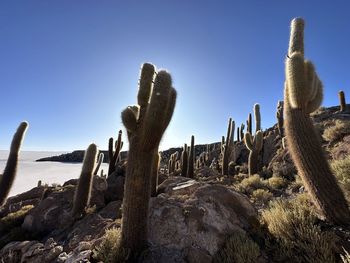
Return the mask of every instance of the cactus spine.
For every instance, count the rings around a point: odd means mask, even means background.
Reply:
[[[246,146],[250,152],[249,154],[248,165],[249,174],[250,176],[255,174],[259,171],[258,167],[259,163],[258,160],[260,151],[262,150],[263,142],[263,134],[260,130],[255,134],[254,138],[248,131],[245,135],[245,139],[244,139]]]
[[[187,174],[188,170],[187,172],[188,162],[188,155],[187,144],[184,144],[184,145],[181,157],[181,169],[182,173],[180,174],[184,177],[187,177]]]
[[[228,175],[228,171],[229,157],[232,147],[233,135],[234,121],[233,123],[232,118],[229,118],[228,126],[227,131],[226,139],[225,143],[222,147],[222,158],[222,175]]]
[[[194,178],[194,168],[195,156],[194,139],[195,139],[193,134],[191,137],[191,144],[189,152],[188,161],[188,167],[187,176],[190,178]]]
[[[276,114],[278,130],[281,138],[284,136],[283,129],[283,110],[284,106],[283,108],[284,102],[282,101],[278,101]]]
[[[0,207],[4,204],[13,184],[16,175],[17,169],[18,160],[19,152],[24,136],[28,126],[28,122],[22,122],[17,129],[17,130],[13,137],[10,148],[10,152],[7,161],[4,171],[2,175],[0,175]]]
[[[98,151],[96,144],[90,144],[85,153],[82,168],[81,174],[75,191],[73,204],[72,215],[74,218],[78,218],[83,214],[85,209],[89,204],[91,192],[93,179],[94,166],[95,166]]]
[[[154,79],[155,71],[155,67],[151,64],[145,63],[142,68],[139,83],[139,89],[137,98],[138,102],[138,106],[128,106],[122,113],[122,120],[128,134],[129,146],[126,175],[124,189],[122,227],[122,242],[123,246],[131,251],[131,260],[135,259],[147,246],[148,217],[149,203],[151,192],[151,178],[154,159],[157,154],[160,141],[172,117],[176,101],[176,91],[172,86],[172,82],[170,74],[165,71],[159,71]]]
[[[321,104],[323,91],[322,84],[316,73],[312,63],[304,59],[303,33],[304,27],[304,20],[297,18],[292,20],[288,55],[286,62],[286,79],[284,93],[284,106],[285,128],[288,149],[306,188],[311,196],[313,201],[323,214],[328,221],[338,224],[349,224],[350,220],[350,212],[342,191],[338,185],[336,179],[332,173],[324,153],[317,133],[309,116],[309,114],[317,109]]]
[[[108,151],[109,157],[109,164],[108,175],[112,174],[116,169],[116,167],[120,153],[121,148],[123,147],[122,136],[122,130],[120,130],[118,134],[118,137],[115,143],[115,145],[114,145],[112,136],[109,140],[109,147]],[[113,148],[114,146],[115,150],[113,152]]]
[[[345,112],[347,110],[345,96],[344,92],[341,89],[341,92],[340,90],[338,94],[339,98],[340,106],[340,110],[341,112]]]

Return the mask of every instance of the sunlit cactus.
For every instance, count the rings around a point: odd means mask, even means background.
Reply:
[[[255,126],[255,133],[259,131],[260,129],[261,131],[261,119],[260,110],[260,106],[257,102],[254,106],[254,110]]]
[[[281,137],[281,139],[284,135],[283,130],[283,110],[284,106],[283,108],[284,102],[282,101],[278,101],[276,115],[278,130]]]
[[[250,176],[256,174],[259,170],[259,154],[262,149],[263,143],[263,134],[260,130],[255,134],[254,138],[248,131],[245,135],[244,141],[246,146],[250,152],[249,154],[248,165],[249,174]]]
[[[195,138],[193,134],[191,137],[191,144],[188,156],[188,167],[187,176],[190,178],[194,178],[194,174],[195,156],[195,150],[194,146]]]
[[[131,260],[136,260],[137,256],[147,247],[148,241],[147,235],[148,227],[148,220],[149,202],[151,194],[151,188],[152,168],[157,154],[160,141],[172,117],[176,101],[176,92],[172,85],[171,75],[165,71],[159,71],[156,75],[155,68],[152,64],[145,63],[142,68],[137,99],[138,105],[127,107],[122,113],[122,120],[128,134],[129,146],[127,161],[128,162],[125,180],[123,206],[122,229],[122,245],[131,251]]]
[[[222,175],[228,175],[228,168],[229,160],[229,156],[231,152],[233,144],[233,135],[231,135],[235,132],[233,130],[234,126],[234,122],[231,117],[229,119],[226,138],[225,143],[222,148]]]
[[[112,174],[116,169],[117,164],[119,156],[120,156],[120,152],[123,146],[122,137],[122,130],[120,130],[118,134],[118,137],[114,145],[113,139],[112,136],[109,140],[108,154],[109,156],[109,164],[108,175]]]
[[[90,200],[92,186],[93,178],[93,174],[96,161],[98,152],[96,144],[90,144],[85,153],[81,172],[77,186],[75,191],[72,211],[72,215],[74,218],[78,218],[85,212],[85,208],[87,208],[89,204]]]
[[[0,207],[4,204],[13,184],[16,175],[17,169],[18,160],[20,148],[26,131],[28,126],[28,122],[22,122],[17,129],[16,133],[14,135],[11,143],[9,155],[6,164],[4,171],[2,175],[0,175]]]
[[[339,98],[340,106],[340,110],[341,112],[345,112],[347,109],[346,101],[344,91],[341,90],[341,92],[340,90],[338,94]]]
[[[183,150],[181,156],[181,176],[186,177],[187,177],[188,161],[188,155],[187,144],[184,144]]]
[[[285,130],[288,149],[306,188],[313,201],[328,221],[338,224],[349,224],[350,220],[350,214],[348,206],[343,193],[337,183],[336,179],[332,173],[324,153],[317,133],[310,118],[309,114],[317,109],[321,104],[323,95],[323,87],[312,63],[304,59],[304,45],[303,41],[304,21],[300,18],[295,18],[291,24],[291,31],[288,54],[286,61],[286,77],[284,93],[284,106]]]

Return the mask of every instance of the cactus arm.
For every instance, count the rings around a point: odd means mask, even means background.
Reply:
[[[85,153],[82,168],[81,174],[75,191],[72,211],[71,213],[74,218],[80,217],[84,213],[84,209],[89,205],[92,185],[94,168],[96,161],[98,151],[96,144],[90,144]]]
[[[286,79],[284,93],[285,98],[284,103],[285,130],[288,149],[306,188],[313,201],[328,221],[338,224],[348,225],[350,221],[350,212],[343,193],[337,183],[336,179],[332,173],[324,153],[317,133],[309,116],[309,113],[320,105],[322,98],[322,85],[311,63],[305,62],[304,59],[303,35],[304,23],[302,19],[294,19],[292,22],[292,27],[290,40],[289,55],[286,61]]]
[[[18,161],[19,151],[26,131],[28,126],[28,122],[22,122],[17,129],[16,133],[14,134],[10,148],[10,151],[8,159],[3,173],[0,177],[0,207],[3,205],[10,191],[14,181],[16,174]]]
[[[104,154],[101,152],[99,155],[96,168],[95,169],[93,173],[95,175],[97,175],[99,170],[104,158]]]

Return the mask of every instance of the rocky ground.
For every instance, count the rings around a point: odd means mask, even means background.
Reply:
[[[222,176],[215,166],[203,166],[196,170],[194,179],[181,177],[180,171],[170,175],[161,173],[157,197],[151,197],[149,221],[149,240],[150,248],[140,257],[140,262],[309,262],[341,262],[340,254],[345,255],[344,249],[350,252],[350,230],[330,225],[323,221],[310,203],[286,148],[282,148],[282,139],[276,126],[264,131],[264,145],[260,159],[261,173],[248,177],[247,170],[248,151],[242,142],[237,142],[231,156],[235,166],[230,175]],[[72,220],[69,215],[72,205],[75,186],[78,180],[71,180],[60,186],[42,186],[8,199],[6,203],[0,210],[0,262],[98,262],[102,259],[108,263],[108,251],[102,250],[106,245],[106,230],[120,228],[122,213],[121,209],[126,162],[122,162],[118,170],[107,178],[95,176],[90,206],[85,216],[77,220]],[[350,144],[350,113],[338,113],[339,107],[319,109],[313,116],[316,128],[319,129],[324,148],[331,163],[349,160]],[[349,170],[344,173],[349,175],[346,179],[338,177],[347,197],[350,192],[350,161]],[[220,148],[218,143],[211,145],[211,159],[219,159]],[[174,148],[163,153],[161,166],[165,167],[170,155],[178,149]],[[296,210],[303,215],[303,221],[287,214]],[[276,213],[282,206],[290,208],[280,215]],[[197,156],[206,148],[202,146],[196,149]],[[289,222],[300,222],[288,230]],[[284,233],[277,226],[283,223]]]

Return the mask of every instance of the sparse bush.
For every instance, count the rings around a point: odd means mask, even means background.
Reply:
[[[120,228],[112,228],[107,230],[100,245],[96,248],[95,248],[93,256],[95,260],[100,261],[106,263],[121,263],[126,262],[128,258],[128,254],[129,254],[127,250],[121,246],[121,232]]]
[[[251,195],[253,201],[256,202],[260,202],[264,204],[266,204],[272,199],[273,195],[272,193],[267,190],[263,189],[258,189],[254,191],[253,190],[252,197]]]
[[[241,183],[239,183],[237,187],[239,191],[251,194],[254,190],[259,189],[265,188],[264,182],[263,182],[258,174],[256,174],[254,175],[249,177],[242,180]]]
[[[23,222],[24,218],[29,211],[35,206],[32,205],[28,205],[24,206],[19,210],[15,212],[11,213],[0,219],[0,233],[11,229],[19,225]]]
[[[335,236],[329,232],[323,232],[319,226],[315,224],[317,218],[307,195],[305,194],[299,196],[295,199],[290,201],[285,201],[279,200],[271,203],[270,208],[262,213],[262,219],[267,226],[270,233],[276,238],[278,245],[278,250],[279,256],[292,262],[322,263],[327,262],[331,263],[336,262],[335,259],[333,249],[335,242]]]
[[[233,263],[231,262],[240,263],[256,263],[258,258],[260,254],[260,250],[258,245],[251,239],[245,234],[240,232],[237,232],[230,237],[226,242],[223,248],[218,251],[214,258],[214,263]]]
[[[333,125],[330,126],[326,128],[323,134],[323,138],[327,141],[331,142],[335,142],[339,141],[346,135],[350,133],[350,123],[349,121],[335,120],[333,124]]]
[[[331,166],[338,181],[346,196],[348,201],[350,201],[350,156],[347,156],[345,159],[341,160],[337,160],[332,162]]]
[[[269,188],[272,189],[281,189],[287,186],[287,182],[284,178],[276,176],[274,176],[272,177],[267,180]]]

